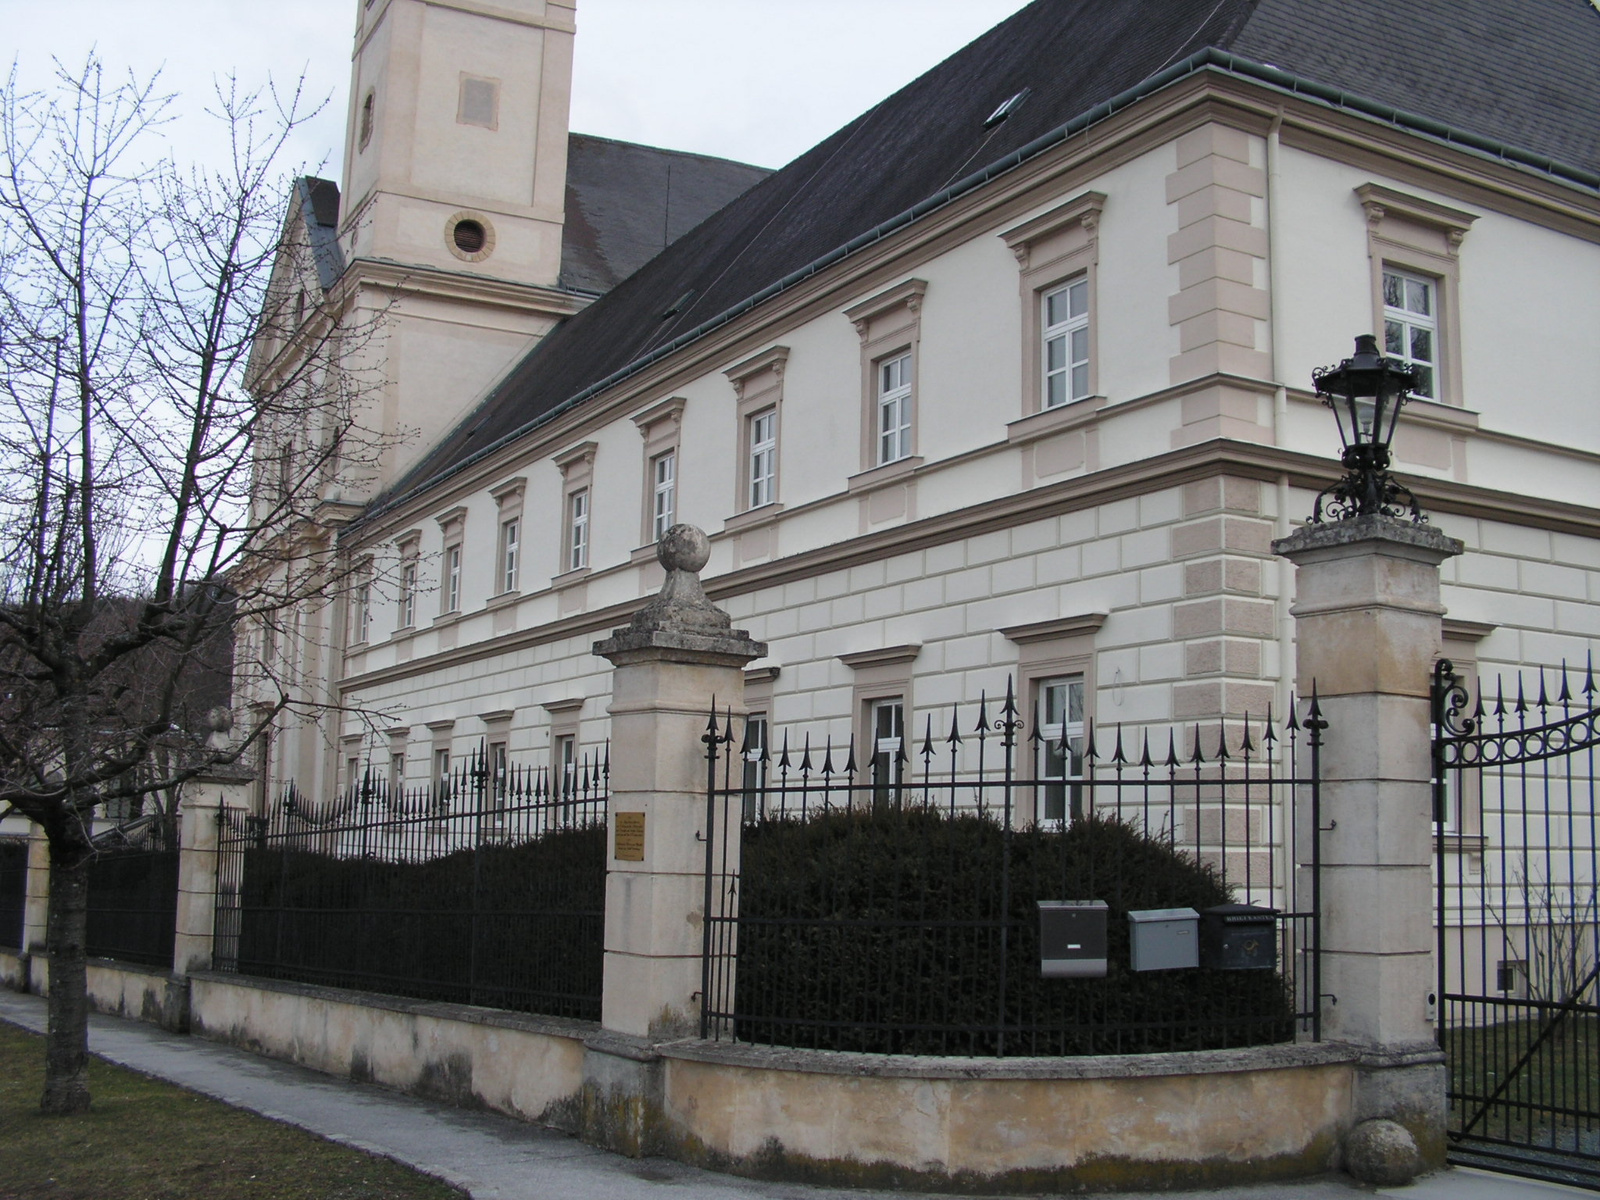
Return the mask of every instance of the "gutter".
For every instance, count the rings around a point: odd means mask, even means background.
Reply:
[[[860,251],[1137,102],[1190,75],[1210,69],[1249,79],[1286,93],[1406,129],[1475,154],[1553,176],[1560,181],[1600,192],[1600,174],[1556,162],[1552,159],[1345,92],[1208,46],[1087,110],[1063,124],[857,236],[594,383],[415,486],[363,514],[340,530],[339,540],[414,497],[451,478],[586,401],[854,253]]]

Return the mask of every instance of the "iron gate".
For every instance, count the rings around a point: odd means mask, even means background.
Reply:
[[[1597,956],[1597,822],[1594,781],[1600,721],[1592,663],[1579,675],[1562,668],[1472,694],[1447,660],[1437,663],[1432,688],[1439,1038],[1449,1061],[1448,1128],[1451,1161],[1600,1188],[1600,960]]]

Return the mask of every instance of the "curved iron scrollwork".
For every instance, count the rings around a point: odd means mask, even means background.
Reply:
[[[1441,660],[1435,665],[1432,693],[1435,762],[1437,767],[1496,767],[1551,759],[1600,746],[1600,709],[1589,707],[1569,715],[1570,695],[1563,680],[1562,697],[1554,701],[1547,699],[1541,678],[1540,698],[1527,703],[1519,696],[1514,704],[1497,699],[1492,714],[1496,727],[1490,730],[1481,696],[1468,714],[1469,694],[1448,660]],[[1543,720],[1552,709],[1563,714],[1558,720]],[[1535,713],[1540,720],[1538,724],[1527,723]],[[1593,692],[1585,692],[1586,700],[1592,702]],[[1507,717],[1516,723],[1508,728]]]
[[[1386,471],[1362,468],[1353,469],[1317,495],[1310,521],[1314,524],[1330,521],[1339,521],[1362,515],[1380,514],[1399,519],[1408,517],[1413,523],[1424,524],[1428,520],[1411,491]]]
[[[1464,737],[1473,735],[1477,730],[1478,722],[1474,717],[1466,715],[1472,700],[1463,679],[1455,673],[1453,661],[1442,658],[1435,663],[1432,690],[1432,719],[1438,734],[1447,737]]]

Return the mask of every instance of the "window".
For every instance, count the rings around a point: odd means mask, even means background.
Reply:
[[[500,580],[502,593],[515,592],[518,588],[518,570],[520,554],[520,518],[513,518],[504,522],[501,527],[500,548]]]
[[[346,758],[346,785],[349,792],[353,794],[360,788],[363,780],[359,756],[351,756]]]
[[[442,797],[448,794],[451,770],[451,756],[449,748],[436,748],[434,752],[434,764],[433,781],[436,794]]]
[[[757,508],[774,502],[776,495],[776,426],[777,416],[775,408],[765,410],[749,418],[749,477],[748,508]]]
[[[415,624],[418,577],[418,566],[415,560],[409,560],[402,563],[400,575],[399,610],[399,629],[411,628]]]
[[[496,741],[489,745],[489,769],[492,794],[492,807],[498,813],[506,808],[510,782],[509,773],[508,746],[505,741]]]
[[[406,773],[406,755],[404,750],[391,751],[389,764],[388,785],[392,795],[397,796],[403,791]]]
[[[576,570],[586,568],[589,563],[589,493],[587,489],[578,489],[568,497],[567,545],[566,570]]]
[[[669,451],[652,459],[653,502],[652,515],[652,541],[659,541],[675,522],[675,497],[676,451]]]
[[[578,763],[577,738],[575,734],[560,734],[555,739],[555,783],[559,796],[570,797],[577,791],[578,781]]]
[[[1043,361],[1041,365],[1043,384],[1042,407],[1048,409],[1090,396],[1088,280],[1086,275],[1042,296]]]
[[[460,611],[461,597],[462,549],[460,543],[446,547],[444,554],[444,564],[443,613],[453,613]]]
[[[1039,734],[1037,771],[1041,795],[1036,798],[1036,812],[1040,821],[1063,823],[1082,817],[1082,778],[1084,723],[1084,682],[1081,676],[1046,678],[1037,683],[1036,719]]]
[[[877,465],[887,464],[911,456],[911,388],[912,356],[906,353],[879,363]]]
[[[1437,399],[1436,377],[1438,332],[1437,309],[1437,289],[1435,281],[1397,270],[1385,269],[1383,273],[1384,327],[1385,353],[1416,368],[1420,382],[1413,394],[1430,399]]]
[[[873,808],[880,808],[899,803],[905,763],[909,760],[904,747],[904,704],[901,696],[873,700],[869,707],[869,728],[871,732],[871,760],[870,767]]]
[[[373,91],[369,90],[362,102],[360,120],[358,150],[364,150],[370,141],[373,132],[375,99]]]
[[[371,579],[363,578],[356,585],[351,595],[350,631],[351,641],[354,645],[364,644],[369,640],[371,623]]]
[[[746,719],[744,740],[741,751],[742,763],[743,817],[746,822],[755,820],[764,813],[769,756],[768,749],[769,737],[768,720],[765,713],[750,713]]]

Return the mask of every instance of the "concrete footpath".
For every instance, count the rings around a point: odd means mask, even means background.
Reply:
[[[96,1015],[91,1020],[91,1051],[104,1059],[262,1115],[395,1160],[464,1188],[477,1200],[666,1200],[672,1194],[722,1200],[738,1197],[792,1198],[796,1200],[905,1195],[758,1182],[698,1170],[663,1159],[633,1160],[588,1147],[575,1139],[496,1115],[449,1108],[368,1085],[355,1084],[203,1040],[173,1035],[142,1023]],[[1549,1200],[1593,1193],[1468,1170],[1451,1170],[1406,1188],[1381,1189],[1375,1194],[1417,1200]],[[1161,1193],[1162,1200],[1340,1200],[1375,1193],[1339,1176],[1306,1182],[1193,1193]],[[37,1032],[44,1030],[45,1008],[41,998],[0,990],[0,1019]]]

